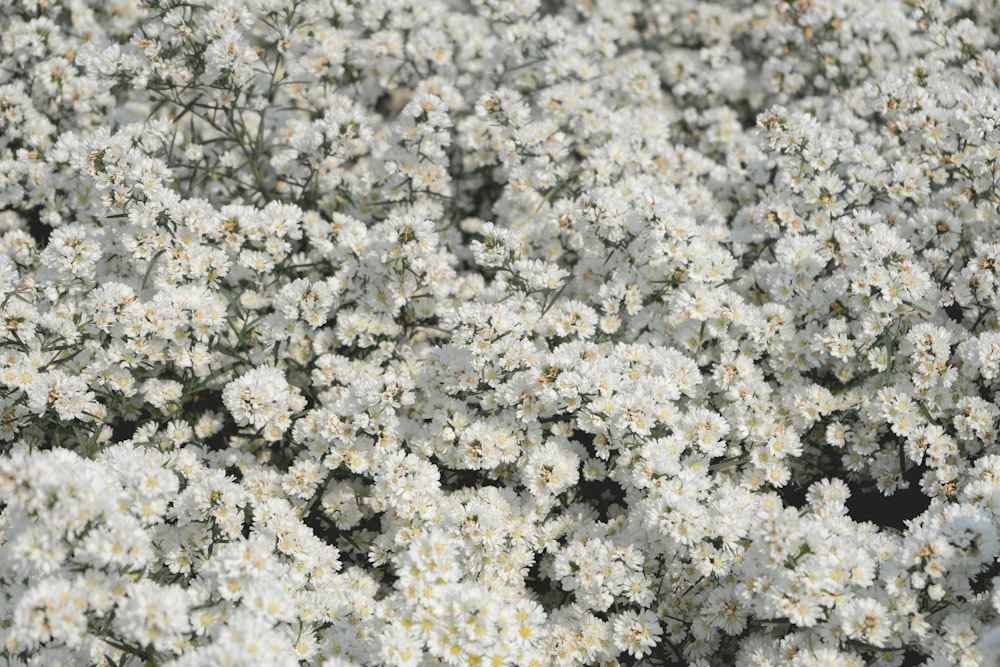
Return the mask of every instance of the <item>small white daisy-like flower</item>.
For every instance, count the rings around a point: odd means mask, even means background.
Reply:
[[[223,402],[239,426],[250,426],[264,431],[269,439],[278,439],[291,425],[289,415],[304,408],[304,401],[298,391],[290,386],[286,380],[283,371],[269,366],[264,366],[250,371],[227,384],[222,393]]]

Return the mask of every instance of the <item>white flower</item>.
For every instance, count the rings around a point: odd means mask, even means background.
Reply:
[[[152,543],[149,536],[138,521],[132,517],[121,515],[113,515],[97,526],[88,531],[75,555],[79,559],[100,568],[129,571],[140,570],[150,565],[153,557]]]
[[[98,234],[91,228],[79,223],[74,223],[55,230],[41,256],[42,262],[62,276],[84,280],[89,280],[94,277],[95,267],[101,256],[101,244],[94,237]]]
[[[263,431],[268,440],[277,440],[291,426],[290,415],[304,408],[304,400],[299,393],[288,384],[282,371],[272,367],[265,366],[249,371],[226,385],[222,393],[222,401],[239,426],[250,426]],[[273,430],[267,430],[270,426]]]
[[[532,494],[537,496],[556,495],[575,485],[579,479],[580,458],[577,452],[565,442],[559,439],[549,439],[545,443],[529,452],[522,473],[524,484]]]
[[[125,601],[118,607],[115,617],[115,627],[126,637],[140,646],[150,646],[159,651],[170,650],[181,636],[191,631],[189,597],[183,588],[176,586],[161,586],[147,580],[141,580],[129,587]]]
[[[521,248],[514,234],[508,230],[498,227],[492,222],[486,222],[481,224],[477,230],[477,234],[483,237],[483,241],[477,240],[473,241],[470,246],[477,264],[485,268],[494,268],[502,266],[510,262],[521,254]]]
[[[59,369],[35,375],[28,387],[29,402],[28,407],[37,413],[42,413],[50,402],[60,420],[73,420],[92,421],[100,417],[103,409],[94,399],[95,395],[84,380],[78,376],[70,375]]]
[[[850,490],[846,483],[839,479],[824,478],[810,486],[807,495],[807,501],[819,511],[826,513],[831,512],[841,514],[846,513],[846,502],[850,495]]]
[[[394,667],[416,667],[419,663],[424,654],[423,643],[412,625],[412,620],[408,618],[401,621],[388,623],[380,634],[382,639],[380,653],[380,657],[384,664]]]
[[[301,459],[290,467],[282,482],[282,490],[290,496],[301,499],[308,499],[312,496],[322,480],[320,473],[322,469],[319,463],[311,459]]]
[[[141,390],[143,397],[149,404],[165,413],[170,414],[176,409],[177,405],[183,394],[183,384],[174,380],[161,380],[157,378],[151,378],[143,383]]]
[[[875,599],[861,597],[845,601],[845,603],[837,606],[837,614],[844,633],[850,638],[859,639],[875,646],[884,646],[888,640],[892,631],[892,624],[886,607]]]
[[[640,658],[651,653],[653,648],[658,644],[662,633],[662,628],[656,616],[648,610],[643,610],[639,612],[627,611],[613,616],[612,624],[614,643],[617,648],[636,658]]]
[[[51,642],[63,643],[68,646],[76,646],[82,643],[87,632],[87,592],[79,580],[73,581],[60,577],[50,577],[38,581],[20,595],[13,613],[13,625],[11,637],[15,645],[27,650],[36,649],[42,645]]]

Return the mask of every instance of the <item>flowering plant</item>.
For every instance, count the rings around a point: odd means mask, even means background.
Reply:
[[[970,0],[814,0],[645,2],[638,0],[109,0],[0,0],[0,638],[0,657],[9,665],[719,665],[1000,665],[1000,185],[1000,7]]]

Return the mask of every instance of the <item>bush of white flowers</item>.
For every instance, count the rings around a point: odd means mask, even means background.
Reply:
[[[185,666],[650,665],[995,667],[1000,658],[1000,4],[975,0],[212,0],[0,0],[0,660],[7,665]]]

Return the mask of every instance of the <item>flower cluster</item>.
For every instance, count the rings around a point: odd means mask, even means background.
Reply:
[[[996,665],[1000,659],[1000,202],[1000,9],[970,0],[820,1],[269,0],[68,2],[0,3],[0,635],[0,658],[8,664],[187,665],[818,665]]]

